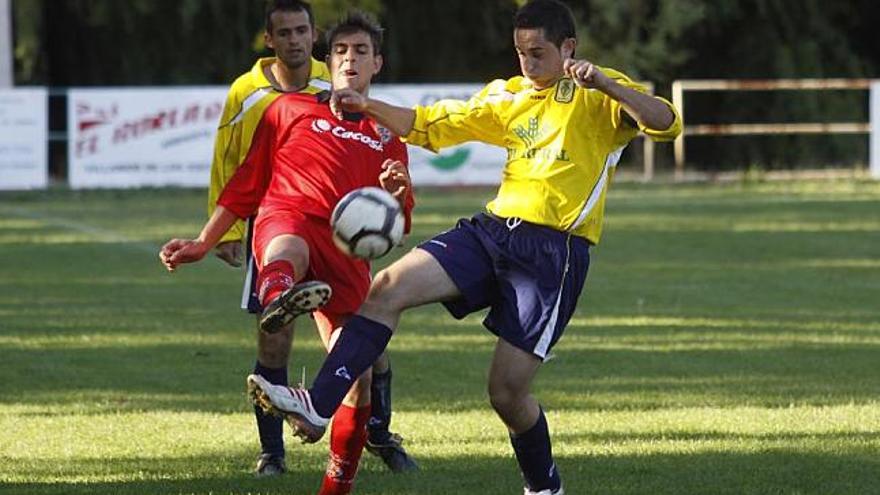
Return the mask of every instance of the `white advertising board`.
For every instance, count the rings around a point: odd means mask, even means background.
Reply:
[[[461,145],[444,149],[438,154],[413,146],[409,146],[410,168],[414,184],[419,185],[495,185],[500,183],[501,175],[506,159],[506,151],[501,148],[480,143],[467,143]],[[371,97],[399,106],[429,105],[441,99],[457,99],[466,100],[483,88],[483,84],[410,84],[408,85],[376,85],[370,92]]]
[[[870,119],[871,123],[870,136],[870,148],[869,155],[871,176],[876,179],[880,179],[880,80],[872,82],[870,93]]]
[[[48,93],[46,88],[18,88],[16,89],[0,89],[0,190],[12,190],[45,188],[48,183],[47,105]]]
[[[167,186],[204,187],[208,186],[214,138],[225,98],[226,87],[120,88],[71,89],[68,94],[68,134],[69,181],[72,188],[120,188],[150,186]]]
[[[220,86],[204,87],[118,88],[70,89],[68,96],[68,131],[69,182],[72,188],[117,188],[155,186],[207,187],[215,134],[227,88]],[[443,150],[440,154],[409,146],[411,171],[415,185],[486,185],[499,183],[506,156],[503,149],[482,144],[468,143]],[[429,104],[444,98],[466,99],[482,88],[482,84],[428,84],[424,85],[375,85],[370,95],[394,105],[408,106]]]

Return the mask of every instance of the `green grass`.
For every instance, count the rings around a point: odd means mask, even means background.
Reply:
[[[880,494],[880,184],[860,182],[802,182],[716,186],[615,186],[610,194],[604,242],[593,251],[592,266],[579,310],[534,387],[549,416],[557,459],[569,494]],[[169,237],[195,235],[204,217],[203,192],[174,190],[0,194],[0,493],[19,494],[303,494],[316,492],[326,456],[326,443],[305,447],[288,438],[289,476],[257,481],[249,474],[258,448],[251,411],[242,386],[254,360],[254,320],[237,309],[241,274],[212,259],[169,276],[157,262],[157,247]],[[485,384],[493,341],[476,316],[456,322],[435,305],[408,313],[390,348],[395,371],[395,429],[405,436],[423,471],[409,476],[391,476],[374,457],[365,458],[355,492],[362,494],[521,494],[521,483],[503,427],[487,404]],[[450,227],[456,218],[478,210],[492,191],[422,191],[412,241]],[[295,382],[304,364],[311,378],[321,359],[321,346],[305,320],[298,329],[290,371]]]

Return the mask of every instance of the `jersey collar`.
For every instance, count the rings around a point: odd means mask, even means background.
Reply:
[[[343,120],[355,122],[359,122],[365,118],[365,114],[358,112],[343,112]],[[329,102],[332,92],[326,90],[318,92],[315,96],[317,102],[324,104]]]
[[[277,61],[275,57],[265,57],[257,60],[251,70],[250,75],[254,83],[255,87],[259,88],[274,89],[271,83],[266,76],[264,71],[265,67]],[[310,59],[310,71],[309,80],[307,84],[311,85],[313,81],[318,80],[328,82],[330,81],[330,74],[326,64],[317,60],[313,56]]]

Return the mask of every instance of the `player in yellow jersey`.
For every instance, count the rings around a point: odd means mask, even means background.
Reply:
[[[327,66],[311,57],[316,35],[311,7],[307,2],[296,0],[268,0],[266,8],[266,22],[264,38],[267,47],[275,51],[275,56],[257,60],[251,70],[238,77],[229,90],[215,141],[209,193],[209,215],[215,211],[220,194],[250,150],[252,138],[266,108],[279,96],[288,92],[303,92],[313,94],[329,89],[331,76]],[[371,391],[374,405],[371,415],[368,450],[377,455],[394,471],[414,470],[417,466],[402,447],[400,437],[389,432],[391,412],[390,395],[391,372],[387,356],[383,355],[376,363]],[[250,252],[251,242],[245,222],[239,222],[220,240],[215,255],[236,268],[242,264],[242,239],[248,237],[245,243],[247,271],[241,306],[258,315],[261,310],[256,292],[256,267]],[[291,327],[274,334],[258,332],[258,355],[254,370],[274,383],[288,384],[288,361],[293,335]],[[255,471],[260,477],[280,474],[285,471],[282,419],[263,414],[262,408],[254,407],[261,446]]]
[[[337,110],[365,112],[411,143],[434,150],[474,139],[507,148],[508,155],[498,194],[487,206],[487,212],[459,221],[456,227],[423,243],[375,277],[368,297],[356,316],[349,320],[310,389],[290,391],[286,387],[268,386],[263,392],[306,441],[317,441],[351,385],[350,376],[359,376],[387,345],[404,309],[441,301],[456,319],[489,307],[484,325],[498,336],[489,376],[490,402],[508,428],[513,449],[524,478],[526,495],[562,495],[562,483],[554,462],[546,418],[530,390],[532,380],[571,317],[586,278],[590,247],[600,241],[606,192],[623,148],[641,131],[656,140],[673,140],[681,131],[681,119],[670,102],[644,93],[644,89],[621,73],[575,58],[576,32],[572,12],[558,0],[532,0],[519,9],[514,20],[514,40],[523,76],[494,81],[468,101],[447,100],[414,109],[395,107],[344,90],[333,94]]]

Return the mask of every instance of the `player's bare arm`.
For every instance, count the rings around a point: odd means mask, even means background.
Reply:
[[[667,105],[653,97],[626,87],[622,86],[606,75],[597,67],[589,61],[581,59],[566,59],[563,66],[565,71],[579,86],[596,89],[619,101],[629,115],[642,125],[651,129],[668,129],[674,121],[674,115]]]
[[[416,116],[415,111],[410,108],[391,105],[378,100],[372,99],[352,89],[334,90],[330,100],[331,109],[336,117],[342,119],[343,111],[365,113],[398,136],[406,136],[411,132]]]
[[[403,207],[411,186],[411,180],[406,166],[399,160],[386,159],[382,166],[383,171],[379,176],[379,180],[382,187],[392,195]]]
[[[171,239],[160,249],[159,258],[168,271],[173,272],[181,264],[197,262],[203,258],[210,249],[214,247],[226,232],[239,218],[222,206],[218,206],[196,239]]]

